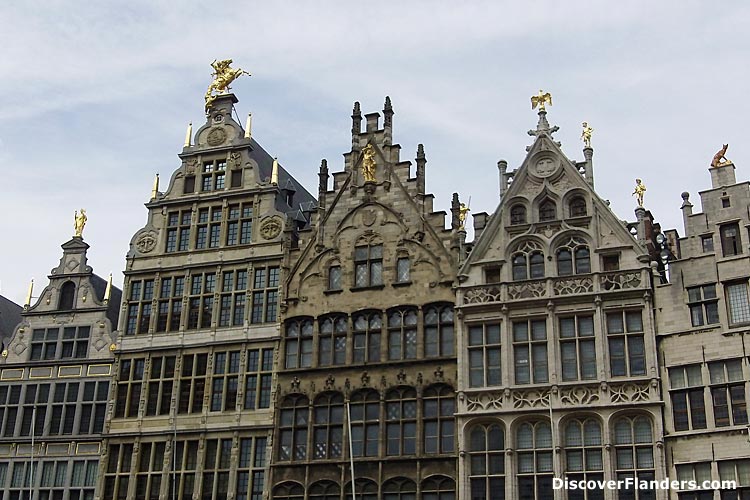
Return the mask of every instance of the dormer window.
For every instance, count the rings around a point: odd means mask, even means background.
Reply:
[[[586,202],[583,197],[577,196],[571,200],[569,207],[570,217],[578,217],[587,215],[587,211]]]
[[[526,223],[526,209],[523,205],[515,205],[511,208],[510,213],[510,219],[511,225],[518,225]]]
[[[556,219],[556,208],[555,204],[552,200],[546,199],[540,204],[539,209],[539,221],[550,221]]]
[[[62,285],[61,289],[58,310],[71,310],[74,308],[74,304],[75,294],[76,288],[74,282],[68,281]]]

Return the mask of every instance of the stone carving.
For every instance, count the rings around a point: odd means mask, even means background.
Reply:
[[[213,127],[207,136],[207,143],[211,146],[216,146],[221,145],[225,141],[227,136],[226,132],[223,127],[217,126],[218,127]]]
[[[525,298],[537,298],[546,296],[546,280],[541,280],[539,281],[532,281],[509,285],[508,288],[508,296],[511,300],[515,300]]]
[[[600,275],[600,279],[601,289],[609,291],[637,288],[641,285],[641,274],[638,272],[617,272]]]
[[[513,399],[513,408],[520,408],[529,407],[534,408],[545,408],[549,407],[549,398],[550,390],[528,390],[526,391],[513,391],[512,395]]]
[[[364,210],[362,213],[362,221],[365,226],[370,227],[376,222],[377,218],[377,213],[373,210]]]
[[[471,304],[495,302],[501,302],[501,288],[497,286],[486,287],[476,288],[468,290],[464,296],[464,304]]]
[[[242,167],[241,166],[242,162],[242,158],[240,153],[236,152],[232,152],[230,156],[230,160],[234,166],[236,168]]]
[[[549,176],[551,174],[555,171],[556,167],[554,160],[551,158],[543,158],[536,162],[534,171],[538,176],[543,177]]]
[[[600,397],[598,391],[591,388],[578,386],[573,388],[561,390],[561,394],[560,399],[561,403],[566,405],[583,406],[589,405],[599,401]]]
[[[483,392],[478,394],[469,396],[467,398],[466,409],[471,412],[473,411],[498,410],[502,409],[504,397],[502,393]]]
[[[566,295],[584,293],[589,293],[593,291],[593,281],[591,277],[584,277],[580,278],[559,279],[554,281],[553,286],[555,296],[556,295]]]
[[[266,240],[270,240],[278,237],[281,232],[282,228],[282,222],[280,218],[276,216],[268,218],[261,224],[260,231],[261,236]]]
[[[629,403],[649,400],[649,385],[647,382],[639,383],[627,383],[619,385],[610,385],[610,398],[612,403]]]
[[[149,231],[139,236],[135,244],[137,250],[141,253],[149,253],[155,249],[157,240],[155,232]]]
[[[728,148],[728,144],[724,144],[721,150],[718,151],[714,156],[710,165],[715,168],[721,167],[729,165],[733,165],[733,162],[725,157],[725,154]]]
[[[334,387],[335,380],[333,376],[329,374],[325,381],[325,390],[332,390]]]

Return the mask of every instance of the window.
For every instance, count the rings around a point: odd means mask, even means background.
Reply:
[[[356,393],[351,397],[350,407],[351,415],[352,449],[354,457],[371,456],[379,456],[379,450],[380,404],[380,399],[377,391],[371,390],[364,390]]]
[[[353,357],[355,363],[359,363],[376,362],[380,361],[380,349],[382,325],[382,317],[379,311],[369,312],[358,313],[354,315],[353,324]]]
[[[187,354],[182,356],[182,368],[179,386],[178,414],[199,413],[203,412],[203,402],[206,384],[207,364],[207,354]]]
[[[729,311],[729,319],[730,325],[742,324],[750,322],[750,304],[748,300],[747,282],[740,282],[742,283],[728,284],[726,287],[726,294]]]
[[[108,459],[105,476],[104,489],[102,496],[104,498],[116,500],[126,500],[131,468],[131,458],[133,454],[133,444],[115,444],[109,446],[108,455]]]
[[[529,241],[522,243],[512,257],[512,272],[514,281],[543,278],[545,275],[544,260],[544,256],[538,243]]]
[[[224,159],[208,162],[204,162],[203,166],[201,179],[202,181],[202,191],[206,191],[221,190],[225,188],[226,160]]]
[[[212,318],[214,307],[214,294],[216,290],[216,273],[198,273],[193,274],[190,278],[190,286],[188,304],[188,314],[187,329],[209,328],[212,324]]]
[[[579,315],[572,317],[560,319],[560,343],[562,363],[562,381],[589,380],[597,378],[596,361],[596,353],[594,335],[594,327],[593,316]]]
[[[275,500],[303,500],[305,496],[303,487],[297,483],[291,482],[286,482],[279,485],[274,488],[272,498]]]
[[[195,176],[193,175],[187,175],[189,176],[185,176],[183,188],[183,194],[187,194],[194,193],[195,191]]]
[[[611,376],[637,376],[646,374],[644,341],[641,311],[620,311],[606,314],[607,330],[610,360]]]
[[[432,454],[437,453],[451,453],[454,449],[454,424],[455,398],[453,389],[445,385],[431,387],[425,390],[423,396],[423,413],[422,417],[424,429],[424,453]]]
[[[244,409],[270,408],[272,381],[273,359],[273,349],[254,349],[247,351],[247,374],[245,378]]]
[[[313,458],[318,459],[338,458],[342,456],[343,442],[343,423],[344,405],[343,396],[339,393],[326,393],[317,397],[314,403],[313,412],[314,417],[313,424]]]
[[[169,212],[167,216],[167,221],[166,252],[169,253],[177,251],[185,251],[189,249],[191,222],[192,215],[190,210],[183,210],[181,211]]]
[[[416,391],[410,387],[402,387],[388,391],[386,395],[386,452],[388,456],[403,455],[414,455],[416,451],[416,422],[417,412]]]
[[[286,322],[285,363],[285,368],[297,368],[310,367],[312,363],[313,337],[313,324],[311,319],[293,319]]]
[[[721,197],[722,204],[722,208],[729,208],[731,205],[730,198],[728,197],[723,197],[722,199]]]
[[[416,500],[416,483],[406,478],[395,478],[386,482],[383,486],[383,500]]]
[[[202,493],[201,500],[226,499],[229,482],[232,449],[232,439],[208,439],[205,444],[204,465],[202,479]]]
[[[286,396],[280,405],[279,442],[278,458],[280,461],[301,460],[307,459],[307,436],[308,414],[309,410],[308,405],[308,399],[302,395]]]
[[[197,229],[198,239],[196,243],[196,248],[200,249],[205,248],[207,243],[208,248],[217,248],[220,242],[220,238],[222,215],[222,207],[219,206],[210,208],[210,219],[209,216],[209,209],[203,209],[199,210],[199,217]]]
[[[720,461],[718,464],[719,476],[721,481],[734,481],[738,489],[731,491],[721,491],[721,500],[747,500],[750,496],[750,460],[744,460]]]
[[[360,500],[378,500],[378,487],[375,482],[367,479],[356,479],[355,484],[356,498]],[[353,500],[351,483],[348,483],[345,488],[346,500]]]
[[[556,219],[556,205],[552,200],[546,199],[540,204],[539,209],[539,221],[550,221]]]
[[[733,425],[744,425],[748,423],[748,419],[745,395],[745,385],[742,370],[742,361],[738,359],[708,363],[710,378],[715,424],[718,428]]]
[[[670,392],[675,431],[680,431],[692,429],[703,429],[707,427],[705,411],[704,394],[704,389],[700,364],[669,368]]]
[[[449,356],[453,354],[454,350],[454,325],[453,304],[445,305],[428,306],[425,310],[424,315],[425,357]]]
[[[66,281],[62,286],[60,292],[60,296],[58,308],[60,310],[70,310],[74,309],[75,305],[75,297],[76,287],[74,283],[70,281]]]
[[[488,267],[484,269],[485,279],[485,283],[489,284],[500,283],[501,279],[501,267],[491,266],[493,267]]]
[[[0,426],[2,426],[2,436],[7,437],[14,437],[18,410],[18,405],[20,401],[21,391],[21,385],[2,385],[0,388],[0,416],[5,418],[0,420]]]
[[[416,308],[404,308],[388,312],[388,360],[416,359],[417,355],[417,328],[418,318]]]
[[[8,499],[17,500],[27,500],[31,498],[30,489],[34,490],[34,498],[46,500],[61,500],[65,497],[71,500],[86,500],[93,499],[97,476],[98,460],[71,460],[67,458],[40,460],[34,457],[32,468],[30,462],[19,459],[12,461],[12,473],[9,474],[9,462],[0,462],[0,484],[9,491]]]
[[[176,498],[180,500],[192,500],[193,495],[195,488],[195,482],[199,444],[199,440],[178,440],[175,444],[173,468],[168,481],[169,489],[168,498]]]
[[[422,482],[421,494],[423,500],[455,500],[456,496],[455,489],[455,481],[449,477],[443,476],[432,476]]]
[[[88,343],[90,335],[90,326],[71,326],[62,328],[62,336],[59,328],[35,329],[32,332],[30,360],[81,359],[86,358],[88,354]]]
[[[231,179],[230,183],[231,183],[230,187],[234,188],[237,187],[241,187],[242,185],[242,180],[243,176],[242,174],[242,170],[238,169],[236,170],[232,170],[231,173]]]
[[[563,276],[577,274],[585,274],[591,272],[590,259],[590,253],[587,244],[581,237],[570,237],[567,242],[557,248],[557,259],[558,275]]]
[[[22,415],[21,420],[20,436],[42,436],[49,433],[50,429],[44,427],[50,393],[50,384],[29,384],[24,386],[25,389],[23,399]],[[75,406],[70,415],[75,416]],[[87,434],[89,429],[84,429],[82,433]],[[76,396],[78,387],[76,384],[75,388]],[[5,404],[5,397],[0,402]]]
[[[263,437],[248,438],[240,438],[240,445],[236,487],[236,500],[262,500],[265,482],[264,471],[266,464],[266,456],[267,438]]]
[[[570,202],[569,207],[570,217],[578,217],[587,215],[587,208],[585,198],[578,196],[573,198]]]
[[[278,301],[279,273],[279,266],[270,266],[266,268],[255,268],[254,273],[254,280],[252,296],[252,306],[251,323],[255,324],[269,322],[275,322],[277,317]]]
[[[545,320],[528,320],[530,321],[513,322],[513,339],[515,374],[515,384],[548,383],[547,337]]]
[[[245,204],[230,205],[228,209],[228,215],[226,243],[229,246],[240,244],[247,244],[251,242],[252,236],[252,227],[253,209],[252,204],[244,203]]]
[[[342,270],[340,265],[331,265],[328,270],[328,290],[342,290]]]
[[[309,491],[308,500],[339,500],[340,496],[340,488],[338,484],[332,481],[326,480],[315,482],[310,486]]]
[[[565,459],[564,463],[566,475],[571,481],[603,481],[603,459],[601,426],[598,421],[592,418],[579,418],[568,422],[564,430]],[[603,488],[592,488],[580,490],[572,490],[568,492],[568,500],[604,500]]]
[[[123,417],[130,418],[137,417],[142,387],[144,372],[145,360],[142,358],[138,359],[125,359],[121,360],[119,378],[117,385],[117,393],[115,409],[115,417]],[[55,401],[58,401],[58,388],[61,384],[57,384],[55,396]]]
[[[607,255],[602,257],[602,267],[604,272],[611,271],[615,271],[619,270],[619,255]]]
[[[533,500],[545,498],[553,498],[552,480],[553,472],[553,459],[551,427],[547,421],[524,422],[518,429],[516,435],[518,487],[518,499],[523,500]]]
[[[365,287],[382,285],[382,268],[383,262],[382,245],[369,245],[365,246],[356,246],[354,259],[355,263],[355,287]]]
[[[178,277],[162,277],[160,283],[160,290],[158,306],[158,315],[156,328],[156,332],[172,332],[179,331],[180,327],[182,310],[182,303],[184,292],[185,278],[180,276]]]
[[[733,223],[731,224],[723,225],[720,229],[721,242],[722,244],[723,256],[731,256],[741,254],[742,252],[740,235],[738,223]]]
[[[710,253],[714,251],[714,246],[713,235],[702,235],[701,240],[702,249],[703,253]]]
[[[654,468],[654,447],[651,423],[646,417],[623,417],[614,422],[614,433],[616,480],[624,481],[629,477],[636,481],[653,481],[655,477]],[[654,490],[636,489],[620,490],[618,494],[620,499],[627,499],[642,500],[655,498]]]
[[[500,426],[494,425],[478,425],[471,430],[469,442],[470,486],[472,499],[481,500],[504,500],[505,496],[504,465],[504,432]]]
[[[148,333],[152,314],[152,300],[154,297],[154,279],[138,280],[130,282],[130,292],[127,309],[126,334],[130,335]]]
[[[410,274],[410,259],[407,257],[400,257],[397,259],[396,274],[396,282],[401,283],[407,283],[411,281]]]
[[[709,462],[689,464],[676,465],[677,475],[677,480],[686,482],[693,481],[700,486],[703,482],[711,480],[711,463]],[[713,500],[714,496],[712,491],[692,491],[686,492],[678,493],[678,500]]]
[[[688,296],[688,306],[690,310],[692,326],[701,326],[705,324],[714,324],[719,323],[718,306],[718,298],[716,292],[716,284],[710,284],[696,287],[687,288]]]
[[[338,365],[342,365],[346,363],[348,323],[346,316],[339,315],[326,317],[320,320],[319,325],[319,366]]]
[[[146,407],[146,416],[163,415],[169,415],[174,383],[176,358],[175,356],[165,356],[163,357],[152,357],[151,362],[148,387],[148,395]]]
[[[147,442],[141,442],[137,465],[136,478],[135,498],[139,500],[159,500],[159,495],[160,491],[165,450],[165,442],[157,442],[153,443]]]
[[[219,327],[230,326],[242,326],[245,322],[246,296],[248,281],[248,273],[245,269],[234,271],[224,271],[222,274],[222,292],[220,298],[219,323]]]
[[[526,209],[523,205],[517,204],[512,207],[510,211],[510,217],[511,225],[518,225],[527,223],[526,214]]]
[[[235,411],[237,404],[237,398],[240,376],[240,351],[230,351],[228,352],[218,352],[214,353],[213,374],[211,388],[210,407],[210,411]]]
[[[469,326],[469,345],[468,349],[469,359],[469,375],[470,387],[495,386],[501,385],[501,324],[486,324]]]

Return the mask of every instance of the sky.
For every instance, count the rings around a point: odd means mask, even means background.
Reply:
[[[595,188],[622,220],[635,220],[634,178],[642,178],[647,187],[645,206],[665,228],[682,229],[680,193],[688,190],[696,213],[700,210],[699,191],[710,188],[709,163],[724,142],[741,181],[750,178],[750,145],[744,139],[748,100],[750,38],[746,33],[750,4],[737,1],[517,2],[350,2],[172,2],[162,1],[96,2],[44,0],[0,3],[0,170],[0,293],[21,305],[32,276],[40,292],[63,253],[59,246],[72,237],[74,210],[86,208],[89,219],[83,237],[90,246],[89,263],[101,277],[111,273],[120,287],[130,238],[146,221],[146,207],[155,173],[167,180],[178,166],[187,123],[203,124],[203,96],[211,78],[211,60],[229,58],[252,74],[233,83],[239,117],[253,112],[253,136],[312,192],[316,192],[319,159],[326,158],[332,172],[343,169],[342,155],[350,146],[352,102],[360,100],[363,113],[380,111],[388,94],[394,107],[394,142],[402,145],[402,159],[414,159],[418,143],[424,143],[427,159],[427,190],[435,194],[435,209],[448,211],[453,191],[470,200],[472,212],[493,212],[499,200],[497,160],[506,159],[511,170],[521,165],[537,119],[528,99],[540,89],[553,93],[547,119],[561,129],[555,135],[569,159],[582,160],[581,121],[593,126]]]

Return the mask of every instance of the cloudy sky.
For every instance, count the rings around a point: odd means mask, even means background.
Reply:
[[[112,272],[119,284],[130,237],[147,221],[145,207],[155,172],[167,180],[177,166],[187,122],[203,122],[203,95],[210,80],[211,60],[230,57],[254,75],[235,83],[239,115],[254,113],[253,136],[314,193],[320,158],[327,158],[333,171],[342,168],[341,155],[350,145],[350,117],[353,100],[361,101],[363,112],[381,111],[385,94],[391,96],[394,108],[394,140],[402,145],[402,158],[413,159],[418,143],[424,143],[428,160],[427,188],[436,195],[436,208],[448,210],[451,192],[472,197],[471,210],[492,212],[498,201],[497,159],[506,159],[511,169],[520,165],[531,138],[525,133],[537,123],[528,98],[542,87],[555,97],[548,119],[561,128],[556,135],[568,157],[581,160],[580,123],[586,119],[594,128],[596,189],[622,219],[634,220],[633,178],[642,177],[648,188],[645,204],[665,226],[681,229],[680,192],[689,191],[698,212],[700,190],[710,187],[708,164],[723,142],[731,144],[727,156],[736,163],[738,180],[750,177],[750,143],[743,141],[748,111],[748,38],[745,25],[750,13],[747,2],[650,1],[606,2],[241,2],[80,2],[45,0],[1,3],[0,57],[0,239],[0,293],[22,304],[29,278],[42,285],[62,254],[59,245],[71,238],[73,211],[84,206],[90,217],[84,236],[90,245],[89,262],[102,277]]]

